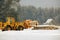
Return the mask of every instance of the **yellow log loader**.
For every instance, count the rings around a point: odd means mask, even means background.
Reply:
[[[8,17],[7,16],[6,21],[5,23],[1,22],[0,23],[0,29],[4,31],[7,30],[23,30],[25,28],[30,28],[31,27],[29,23],[31,20],[26,21],[28,20],[26,20],[22,22],[16,22],[14,18],[12,17]]]

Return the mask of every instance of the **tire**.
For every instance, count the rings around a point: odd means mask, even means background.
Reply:
[[[8,25],[1,31],[5,31],[12,30],[11,26],[9,25]]]
[[[19,25],[17,29],[18,30],[23,30],[25,28],[23,26]]]

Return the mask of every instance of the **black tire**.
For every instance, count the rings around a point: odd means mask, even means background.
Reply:
[[[19,25],[17,29],[18,30],[23,30],[25,28],[23,26]]]
[[[8,27],[11,31],[12,29],[10,25],[8,25],[1,31],[8,31]]]

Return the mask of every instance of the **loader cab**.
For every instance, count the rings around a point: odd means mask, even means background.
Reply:
[[[15,19],[12,17],[7,17],[6,21],[9,25],[10,24],[15,22]]]

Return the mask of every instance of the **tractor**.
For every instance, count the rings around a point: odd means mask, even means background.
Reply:
[[[36,21],[28,20],[22,21],[24,22],[20,22],[14,21],[16,20],[12,17],[7,17],[6,20],[6,22],[2,23],[4,22],[0,22],[0,28],[2,31],[13,30],[20,30],[27,29],[33,27],[30,25],[35,23],[37,26]]]

